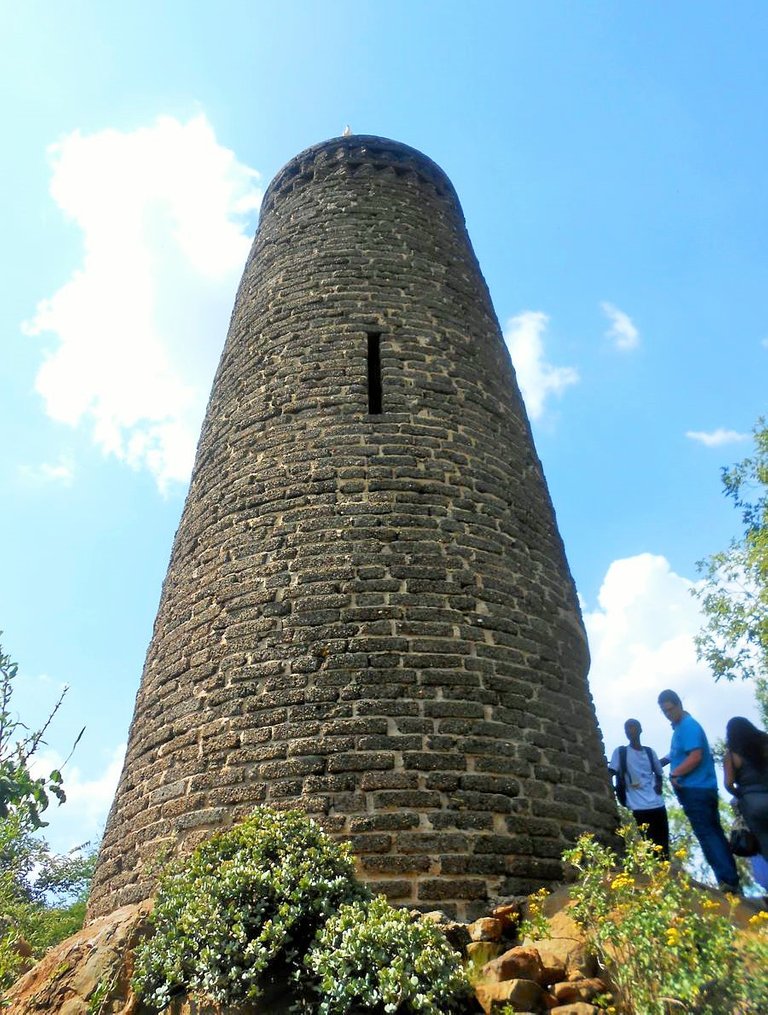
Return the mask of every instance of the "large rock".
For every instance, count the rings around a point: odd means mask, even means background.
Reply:
[[[519,1012],[536,1011],[541,1010],[545,993],[541,987],[533,981],[525,979],[514,979],[501,982],[482,982],[476,985],[476,996],[486,1015],[490,1014],[495,1007],[500,1007],[504,1004]]]
[[[500,955],[503,949],[503,945],[498,942],[484,941],[468,943],[465,948],[466,956],[474,967],[484,969],[494,960]]]
[[[139,904],[126,906],[95,921],[51,950],[36,966],[18,980],[3,999],[7,1007],[2,1009],[4,1015],[140,1015],[155,1015],[132,991],[130,981],[134,971],[134,949],[152,929],[148,918],[153,905],[150,900]],[[196,1001],[183,996],[174,999],[163,1015],[287,1015],[294,998],[286,977],[275,976],[275,982],[267,986],[257,1005],[225,1006]]]
[[[563,1005],[550,1009],[550,1015],[600,1015],[600,1010],[595,1006],[591,1004],[583,1002],[575,1002],[577,1003]]]
[[[143,1015],[144,1009],[130,988],[130,980],[133,973],[133,950],[140,940],[148,934],[151,902],[147,901],[134,905],[124,906],[108,916],[97,920],[53,949],[35,966],[15,983],[5,997],[5,1015],[32,1015],[36,1013],[56,1013],[60,1015],[91,1015],[95,1011],[109,1011],[123,1015]]]
[[[561,1005],[582,1002],[588,1003],[593,1001],[598,995],[606,993],[608,989],[606,983],[599,978],[586,979],[557,983],[551,986],[551,992]]]
[[[549,984],[569,979],[587,979],[595,974],[597,965],[594,955],[587,950],[583,940],[571,938],[548,938],[531,942],[526,940],[523,945],[535,948],[539,954],[544,968],[543,983]]]
[[[483,967],[482,974],[484,980],[498,982],[519,979],[531,980],[541,985],[545,983],[543,967],[540,955],[536,948],[517,947],[508,950],[498,957],[489,962]]]
[[[496,942],[500,940],[504,927],[502,921],[494,918],[487,917],[476,920],[467,927],[471,941],[475,942],[488,941]]]

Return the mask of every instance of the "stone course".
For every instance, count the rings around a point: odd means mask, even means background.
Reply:
[[[319,144],[287,163],[265,193],[259,227],[244,273],[206,415],[188,496],[174,546],[137,700],[125,764],[105,833],[89,911],[91,919],[151,893],[153,860],[160,848],[185,849],[262,803],[305,809],[335,835],[352,839],[363,877],[398,903],[468,919],[487,909],[487,899],[523,893],[561,877],[560,853],[584,829],[609,837],[617,818],[587,680],[588,654],[576,594],[506,346],[465,228],[458,197],[446,175],[420,152],[386,139],[355,135]],[[369,413],[369,358],[378,336],[382,412]]]

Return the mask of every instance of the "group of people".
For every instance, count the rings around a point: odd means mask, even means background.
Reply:
[[[624,729],[629,743],[614,750],[608,767],[614,775],[618,800],[630,809],[644,834],[659,847],[663,857],[669,860],[669,824],[662,791],[663,767],[669,765],[669,780],[721,890],[737,894],[740,889],[740,879],[733,855],[720,821],[717,775],[711,750],[704,729],[684,708],[676,691],[666,689],[658,695],[659,707],[672,726],[670,754],[660,759],[653,750],[641,744],[642,727],[638,719],[627,719]],[[746,825],[756,838],[762,858],[768,862],[768,735],[744,717],[735,717],[727,722],[724,760],[725,787],[736,799],[736,804]]]

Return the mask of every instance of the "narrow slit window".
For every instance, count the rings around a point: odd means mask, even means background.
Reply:
[[[382,383],[381,360],[381,333],[369,333],[367,337],[367,369],[368,391],[368,412],[372,415],[382,413]]]

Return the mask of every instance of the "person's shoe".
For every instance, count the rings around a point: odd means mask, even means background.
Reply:
[[[718,890],[726,894],[730,894],[739,897],[741,894],[741,890],[739,882],[734,884],[720,881],[717,886]]]

